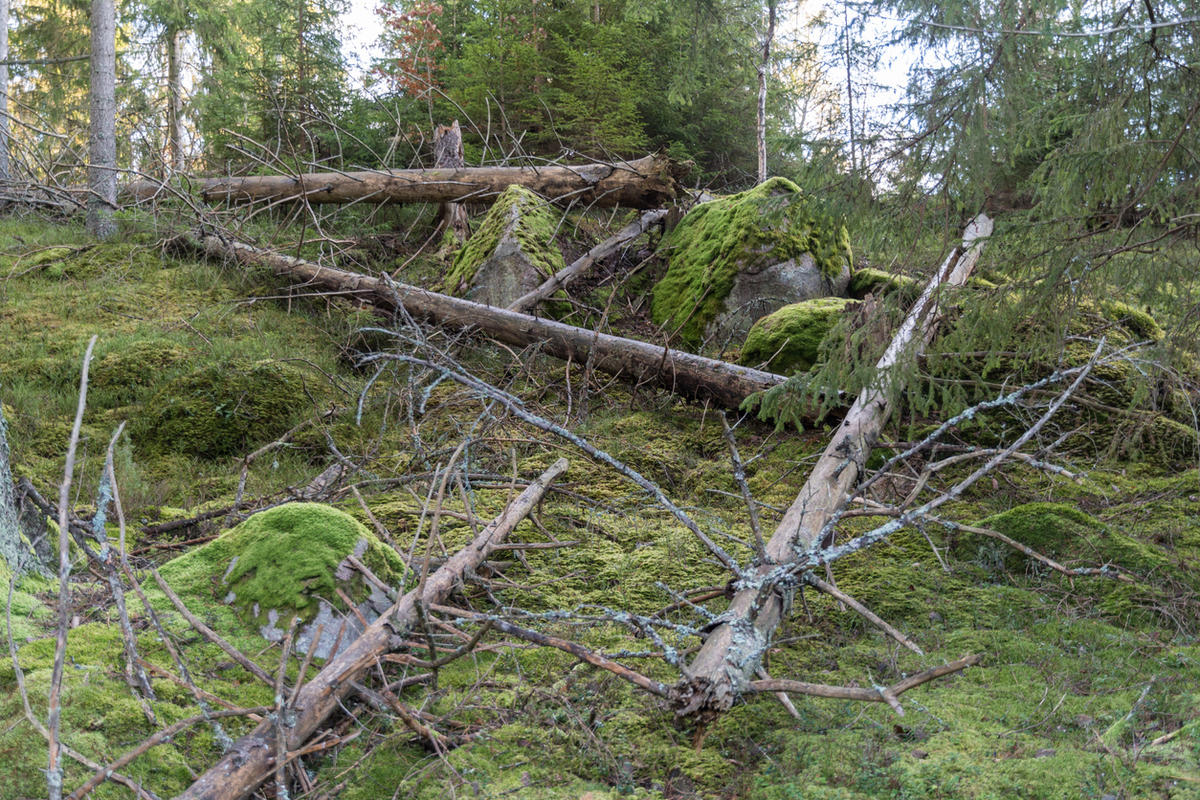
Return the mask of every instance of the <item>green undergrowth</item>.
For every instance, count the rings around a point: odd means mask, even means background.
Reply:
[[[331,571],[365,539],[364,562],[397,589],[414,585],[398,558],[443,558],[471,540],[531,479],[562,454],[572,466],[510,539],[536,549],[500,550],[454,589],[450,602],[600,650],[668,685],[680,674],[656,656],[666,646],[690,659],[704,616],[688,606],[684,594],[719,615],[729,577],[714,556],[645,490],[569,445],[513,418],[472,392],[408,367],[357,369],[343,355],[363,312],[336,301],[294,299],[262,273],[243,274],[164,254],[135,229],[111,245],[92,245],[78,230],[4,220],[0,225],[0,382],[17,471],[54,498],[74,406],[79,360],[90,333],[99,333],[75,492],[78,512],[88,517],[104,448],[120,419],[130,423],[114,454],[133,558],[150,602],[200,690],[240,707],[273,703],[274,694],[183,621],[143,569],[155,562],[194,613],[273,675],[281,649],[263,638],[252,605],[309,614],[314,599],[337,594]],[[1200,629],[1200,477],[1193,465],[1111,451],[1104,459],[1084,458],[1068,439],[1063,458],[1076,480],[1015,461],[937,511],[947,520],[1001,532],[1072,568],[1109,566],[1128,577],[1064,576],[986,536],[926,523],[833,565],[836,584],[912,637],[926,655],[903,650],[856,614],[809,590],[797,597],[767,656],[770,676],[838,685],[879,686],[973,652],[981,665],[902,694],[903,718],[884,705],[794,696],[796,718],[772,695],[750,697],[702,729],[630,684],[555,650],[489,631],[477,651],[439,668],[436,681],[395,690],[400,701],[461,744],[439,755],[426,748],[400,720],[349,694],[332,723],[348,740],[303,761],[318,790],[341,797],[716,798],[1190,798],[1200,778]],[[584,378],[584,367],[532,356],[518,361],[489,346],[433,337],[474,372],[514,392],[531,410],[571,429],[653,481],[734,559],[746,564],[753,535],[716,408]],[[155,731],[125,682],[123,647],[109,595],[75,553],[63,707],[63,741],[99,762],[114,758]],[[783,432],[729,415],[765,536],[769,536],[828,440],[833,421],[804,432]],[[0,800],[45,796],[45,743],[25,719],[12,662],[0,659]],[[15,587],[13,633],[34,714],[44,720],[54,648],[54,584],[28,576]],[[227,514],[180,530],[150,535],[143,527],[227,507],[237,496],[244,455],[301,423],[288,439],[249,462],[243,500],[281,503],[340,456],[357,466],[333,506],[283,505],[241,522]],[[162,796],[174,795],[221,755],[216,732],[202,722],[123,770]],[[165,675],[181,673],[132,591],[128,598],[141,657],[151,664],[159,726],[199,713],[191,691]],[[252,394],[280,395],[246,427],[219,428],[216,453],[158,428],[172,398],[203,398],[215,425],[238,425]],[[966,427],[962,441],[991,445],[1012,435],[998,417]],[[655,641],[622,613],[661,614],[682,627]],[[908,413],[886,436],[908,439],[937,420]],[[1154,334],[1129,308],[1112,312],[1128,337]],[[879,501],[892,502],[910,487],[899,468],[880,488]],[[423,666],[378,664],[390,682],[430,671]],[[939,473],[933,483],[948,486],[980,463],[971,461]],[[856,517],[842,524],[841,541],[882,521]],[[465,439],[439,504],[435,479]],[[1113,372],[1099,386],[1122,395],[1129,372]],[[428,658],[426,633],[414,630],[409,653]],[[443,655],[464,641],[435,629]],[[77,787],[87,771],[70,763],[65,785]],[[252,723],[228,719],[220,729],[235,737]],[[129,792],[106,783],[93,796],[124,798]],[[374,334],[357,342],[377,347],[394,339]],[[295,654],[286,669],[289,686],[300,668]],[[262,384],[237,383],[259,372]]]
[[[707,325],[721,310],[739,270],[769,266],[811,253],[819,270],[829,275],[836,275],[851,262],[850,239],[845,226],[820,209],[815,199],[804,197],[797,186],[784,178],[773,178],[750,190],[694,207],[662,241],[669,262],[666,274],[653,288],[652,315],[655,322],[688,343],[699,342]]]

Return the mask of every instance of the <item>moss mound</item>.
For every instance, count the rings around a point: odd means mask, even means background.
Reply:
[[[221,366],[208,365],[169,381],[158,389],[146,404],[146,412],[133,430],[138,444],[159,452],[172,452],[201,457],[219,457],[241,452],[254,445],[271,441],[290,427],[297,412],[312,405],[306,394],[303,374],[293,367],[272,363],[234,363]]]
[[[314,616],[322,599],[338,607],[338,587],[356,600],[368,591],[359,577],[349,582],[334,574],[348,555],[360,552],[359,558],[381,579],[392,583],[403,573],[402,561],[355,518],[330,506],[313,503],[289,503],[255,514],[206,545],[174,559],[161,568],[162,575],[180,592],[210,600],[226,599],[255,618],[271,610],[296,614],[306,621]]]
[[[118,349],[114,349],[100,356],[91,367],[90,375],[93,387],[109,395],[113,403],[131,403],[140,393],[161,381],[164,373],[184,361],[189,356],[184,348],[174,343],[158,340],[136,340]]]
[[[652,314],[655,323],[678,332],[685,342],[699,342],[707,325],[719,313],[739,271],[781,263],[809,253],[823,274],[835,277],[852,259],[847,228],[816,207],[792,181],[775,177],[750,190],[694,207],[662,242],[670,258],[667,273],[653,289]]]
[[[816,362],[820,343],[837,322],[850,300],[842,298],[818,298],[786,306],[756,322],[747,336],[740,355],[739,363],[755,366],[765,364],[774,371],[784,374],[808,371]]]
[[[1116,322],[1136,337],[1143,340],[1160,341],[1164,338],[1165,332],[1154,318],[1149,314],[1135,308],[1129,304],[1117,301],[1102,301],[1099,305],[1102,312],[1107,318]]]
[[[450,293],[461,296],[471,287],[480,266],[495,253],[505,236],[515,238],[522,252],[539,271],[548,277],[564,267],[562,254],[554,244],[554,236],[558,223],[558,217],[544,199],[524,187],[512,185],[499,196],[474,234],[458,252],[445,281],[445,287]]]

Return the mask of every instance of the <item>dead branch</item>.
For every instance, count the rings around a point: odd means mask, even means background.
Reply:
[[[876,687],[868,688],[836,686],[781,679],[754,680],[748,683],[747,691],[756,693],[769,692],[785,692],[836,699],[843,699],[870,702],[886,702],[902,717],[904,712],[895,698],[907,691],[942,676],[963,670],[980,662],[982,656],[973,654],[953,662],[926,670],[903,680],[889,687]]]
[[[616,234],[595,246],[582,256],[553,275],[539,286],[511,303],[507,308],[512,311],[526,312],[533,308],[540,302],[549,298],[570,283],[586,274],[595,264],[613,254],[666,218],[668,213],[667,209],[656,209],[643,213],[637,220],[623,228]]]
[[[468,572],[489,555],[494,547],[502,542],[545,494],[549,483],[567,470],[567,459],[559,459],[522,493],[466,547],[459,551],[429,578],[419,598],[415,590],[407,593],[387,612],[365,629],[302,688],[294,704],[295,721],[288,734],[289,757],[306,742],[330,714],[338,709],[342,697],[351,690],[354,679],[375,664],[380,656],[389,650],[394,637],[401,635],[416,623],[417,603],[433,604],[443,601]],[[246,795],[274,773],[273,725],[265,720],[254,731],[238,740],[230,751],[180,795],[178,800],[233,800]]]
[[[48,753],[47,782],[50,800],[60,800],[62,793],[62,770],[60,764],[60,746],[59,734],[61,708],[60,697],[70,612],[69,578],[71,569],[70,560],[70,516],[69,511],[70,491],[75,465],[75,458],[86,402],[90,361],[97,337],[93,334],[86,348],[80,374],[78,404],[67,450],[63,482],[60,487],[58,517],[59,533],[59,585],[57,637],[48,702]]]

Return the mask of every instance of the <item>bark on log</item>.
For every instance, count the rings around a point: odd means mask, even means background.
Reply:
[[[416,287],[328,267],[209,235],[180,238],[182,243],[209,255],[270,268],[310,287],[350,294],[385,310],[402,309],[413,316],[454,328],[475,329],[501,342],[522,347],[537,343],[545,354],[582,364],[590,359],[594,368],[640,385],[652,384],[697,400],[709,400],[736,410],[748,395],[782,383],[786,377],[639,341],[618,337],[436,293]]]
[[[914,347],[919,352],[932,337],[939,288],[944,285],[961,285],[969,276],[992,229],[992,221],[981,213],[967,228],[961,245],[952,251],[913,306],[876,368],[882,378],[880,387],[861,392],[768,543],[765,563],[756,564],[756,576],[744,583],[760,585],[777,565],[791,563],[814,547],[822,529],[858,481],[868,457],[890,412],[889,370]],[[752,585],[736,593],[722,619],[728,620],[713,629],[687,671],[687,677],[674,687],[672,700],[679,715],[709,716],[726,711],[749,686],[784,612],[784,590],[773,591],[759,603],[760,586]]]
[[[456,119],[450,126],[437,126],[434,133],[434,168],[453,169],[465,168],[461,129],[459,123]],[[465,206],[458,203],[447,202],[442,204],[440,211],[440,224],[443,230],[449,230],[459,243],[465,242],[469,235],[468,214]]]
[[[428,577],[421,599],[413,589],[399,599],[391,612],[380,617],[301,689],[293,705],[295,720],[287,736],[286,749],[291,752],[300,747],[340,705],[341,698],[352,691],[352,682],[390,649],[392,640],[417,624],[418,602],[426,606],[443,602],[469,571],[481,564],[543,497],[550,483],[567,469],[567,459],[559,459],[517,497],[509,507],[480,533],[471,544],[458,552],[444,565]],[[179,796],[176,800],[239,800],[274,774],[276,724],[266,719],[252,732],[240,738],[228,752]]]
[[[198,179],[191,182],[206,201],[254,201],[305,200],[310,203],[350,203],[451,202],[490,203],[507,187],[517,183],[553,201],[571,201],[584,206],[617,206],[647,209],[668,205],[682,190],[678,181],[687,167],[659,154],[627,162],[531,167],[479,167],[452,169],[393,170]],[[124,196],[134,200],[152,199],[161,193],[161,184],[154,181],[138,181],[126,186]]]
[[[570,283],[585,274],[599,261],[611,255],[658,223],[665,219],[668,213],[667,209],[655,209],[642,214],[638,220],[628,225],[613,236],[598,244],[571,264],[560,270],[535,289],[519,298],[508,306],[510,311],[526,312]]]

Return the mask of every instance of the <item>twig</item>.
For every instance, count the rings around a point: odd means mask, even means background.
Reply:
[[[750,524],[755,540],[757,558],[762,563],[769,563],[759,521],[756,504],[753,498],[746,480],[744,465],[741,459],[732,430],[728,422],[725,412],[721,409],[717,414],[721,420],[726,440],[729,446],[731,458],[734,468],[734,477],[739,486],[748,512]]]
[[[273,687],[275,683],[274,679],[264,670],[227,642],[192,613],[178,596],[162,577],[156,569],[151,568],[151,574],[154,579],[167,598],[188,623],[210,641],[218,646],[236,662],[268,686]]]
[[[886,702],[903,717],[904,713],[896,698],[902,693],[942,676],[956,672],[979,663],[981,655],[973,654],[953,662],[926,670],[903,680],[889,687],[860,688],[819,684],[783,679],[754,680],[749,683],[747,691],[758,693],[767,692],[785,692],[836,699],[843,699],[872,702]]]
[[[192,726],[216,718],[226,718],[261,715],[272,711],[272,706],[258,706],[249,708],[237,708],[213,711],[183,719],[157,732],[112,762],[100,768],[82,785],[69,795],[68,800],[80,800],[110,777],[113,770],[126,766],[154,747],[170,741],[175,735]]]
[[[70,612],[69,578],[70,574],[70,518],[68,507],[77,447],[86,401],[90,361],[97,337],[93,335],[89,341],[83,359],[80,376],[78,403],[67,451],[63,482],[60,487],[58,516],[59,534],[59,586],[57,639],[48,700],[48,763],[46,775],[50,800],[61,800],[63,776],[60,764],[60,742],[61,688]]]
[[[805,581],[819,590],[830,595],[855,611],[896,641],[900,644],[918,655],[925,655],[919,646],[897,629],[875,614],[864,605],[832,584],[823,580],[810,572],[804,575]]]

